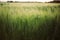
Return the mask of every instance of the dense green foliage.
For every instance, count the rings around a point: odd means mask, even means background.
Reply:
[[[60,40],[60,34],[59,36],[60,32],[60,5],[56,5],[55,7],[55,5],[51,6],[36,6],[32,7],[34,6],[28,7],[29,6],[25,7],[27,6],[20,7],[22,6],[15,7],[17,6],[6,5],[4,4],[0,6],[0,40]]]

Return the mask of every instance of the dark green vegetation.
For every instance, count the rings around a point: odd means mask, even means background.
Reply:
[[[43,7],[40,3],[36,4],[39,6],[30,6],[28,4],[28,7],[25,3],[24,4],[25,5],[27,6],[21,6],[23,5],[23,3],[22,3],[19,5],[13,3],[8,5],[6,4],[4,4],[0,5],[0,40],[60,40],[60,5],[56,4],[55,6],[54,3],[52,7],[52,4],[50,4],[46,3],[49,5],[44,5]],[[35,5],[36,3],[35,4],[33,3]],[[38,5],[39,4],[41,5]]]

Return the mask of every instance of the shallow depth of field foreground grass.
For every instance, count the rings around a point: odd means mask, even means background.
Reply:
[[[2,3],[4,4],[0,3],[0,40],[60,40],[60,4],[52,3],[8,3],[10,4],[6,3]]]

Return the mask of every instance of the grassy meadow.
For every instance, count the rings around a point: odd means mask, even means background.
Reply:
[[[60,3],[0,3],[0,40],[60,40]]]

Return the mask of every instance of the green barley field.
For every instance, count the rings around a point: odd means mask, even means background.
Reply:
[[[60,3],[0,3],[0,40],[60,40]]]

